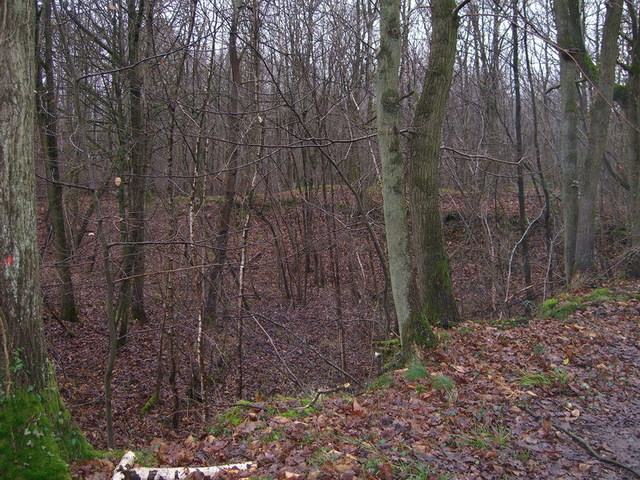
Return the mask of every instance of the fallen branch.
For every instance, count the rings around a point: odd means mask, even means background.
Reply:
[[[254,464],[251,462],[216,466],[196,467],[162,467],[158,468],[150,467],[134,467],[136,457],[134,453],[130,451],[125,453],[115,470],[112,480],[145,480],[149,479],[158,480],[163,479],[167,480],[182,479],[199,471],[205,477],[210,477],[223,470],[247,470]],[[194,475],[188,478],[195,478]]]
[[[559,425],[554,424],[553,422],[549,422],[551,427],[564,433],[574,440],[577,443],[594,458],[599,461],[625,470],[640,478],[640,472],[625,464],[601,455],[592,448],[588,443],[588,442],[578,435],[571,431]],[[543,418],[532,411],[528,406],[524,406],[524,410],[537,421],[543,420]]]
[[[351,385],[349,383],[345,383],[336,387],[328,389],[321,389],[317,390],[315,395],[311,402],[307,405],[297,408],[303,409],[308,408],[312,408],[319,399],[320,395],[324,394],[328,394],[335,393],[339,391],[348,389]]]

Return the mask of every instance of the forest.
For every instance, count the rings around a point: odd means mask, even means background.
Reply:
[[[113,474],[124,452],[134,450],[141,465],[188,468],[234,464],[220,473],[180,471],[181,478],[500,479],[640,478],[637,416],[640,412],[640,20],[637,0],[79,0],[0,0],[0,479],[148,478],[125,467]],[[170,479],[178,470],[153,475]]]

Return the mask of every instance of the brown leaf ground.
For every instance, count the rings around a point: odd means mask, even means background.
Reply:
[[[637,479],[632,473],[595,460],[571,437],[555,428],[559,425],[583,439],[596,453],[640,470],[640,283],[623,282],[607,285],[608,291],[581,290],[567,293],[549,312],[557,317],[466,323],[450,331],[440,332],[441,345],[429,364],[391,372],[361,392],[342,391],[331,395],[321,395],[314,407],[305,407],[309,400],[257,397],[251,402],[227,410],[209,429],[176,439],[155,439],[144,447],[150,461],[160,465],[203,465],[250,461],[256,465],[247,473],[227,472],[218,478],[401,479]],[[79,478],[108,478],[100,473],[104,465],[75,467]]]

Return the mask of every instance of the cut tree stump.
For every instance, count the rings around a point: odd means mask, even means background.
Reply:
[[[115,470],[112,480],[173,480],[187,478],[199,478],[210,477],[223,470],[229,470],[233,469],[243,471],[248,469],[254,464],[251,462],[215,466],[195,467],[135,467],[136,456],[133,451],[128,451],[123,456]],[[197,471],[203,476],[194,475]]]

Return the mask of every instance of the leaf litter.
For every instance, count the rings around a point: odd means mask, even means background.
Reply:
[[[239,424],[182,438],[155,438],[149,446],[157,465],[190,467],[252,461],[254,465],[247,472],[223,471],[214,478],[311,479],[436,479],[637,479],[633,472],[599,461],[565,431],[584,441],[596,454],[640,470],[640,317],[639,284],[626,282],[609,286],[617,295],[604,302],[595,302],[563,320],[537,318],[518,326],[487,322],[468,322],[453,330],[432,357],[439,361],[424,365],[429,376],[408,380],[405,369],[389,373],[391,385],[385,388],[338,392],[319,396],[311,409],[292,398],[257,399],[241,406]],[[73,466],[75,478],[108,478],[103,460]],[[437,388],[433,378],[449,379],[449,388]]]

